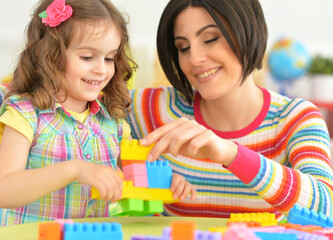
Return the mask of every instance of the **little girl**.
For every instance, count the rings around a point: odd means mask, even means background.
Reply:
[[[2,138],[0,149],[0,208],[6,208],[2,221],[2,226],[63,218],[107,217],[109,203],[120,199],[122,192],[122,181],[115,171],[119,154],[119,141],[126,136],[123,132],[124,118],[131,102],[125,85],[133,73],[129,64],[131,60],[125,53],[128,49],[128,35],[125,20],[109,0],[66,0],[41,0],[38,5],[27,28],[27,41],[26,46],[20,57],[9,92],[0,110],[0,134]],[[183,198],[190,192],[194,193],[192,186],[179,175],[174,175],[172,189],[176,198]],[[91,186],[96,187],[104,200],[91,199]]]

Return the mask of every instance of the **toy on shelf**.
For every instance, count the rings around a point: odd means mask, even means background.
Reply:
[[[110,205],[110,216],[145,216],[163,212],[163,203],[173,203],[178,201],[172,197],[172,193],[170,189],[172,178],[172,170],[168,161],[164,161],[158,160],[154,162],[150,162],[146,161],[147,156],[153,145],[149,146],[143,146],[139,144],[138,140],[133,140],[123,139],[120,145],[121,151],[120,158],[122,163],[124,176],[122,197],[120,201]],[[92,198],[97,199],[101,196],[96,188],[92,188]]]

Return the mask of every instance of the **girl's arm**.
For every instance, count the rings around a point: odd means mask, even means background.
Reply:
[[[14,129],[6,125],[4,129],[2,140],[0,147],[0,208],[13,208],[23,206],[32,203],[48,193],[55,191],[64,187],[74,181],[77,181],[82,184],[88,184],[97,188],[101,194],[103,199],[114,201],[118,200],[121,196],[122,186],[120,177],[116,175],[111,167],[103,166],[87,162],[76,160],[65,161],[54,165],[36,169],[26,169],[27,161],[30,149],[30,144],[26,137]]]

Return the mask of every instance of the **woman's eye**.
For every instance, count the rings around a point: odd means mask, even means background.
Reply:
[[[179,51],[182,53],[186,52],[190,47],[189,46],[187,47],[179,48]]]
[[[214,42],[218,40],[218,37],[217,37],[204,41],[206,43],[210,43]]]

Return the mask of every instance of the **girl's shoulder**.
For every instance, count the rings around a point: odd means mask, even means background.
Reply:
[[[34,105],[29,99],[24,97],[25,96],[17,95],[12,95],[4,100],[3,104],[1,106],[0,111],[0,115],[1,115],[5,112],[8,107],[10,107],[14,109],[27,119],[36,119],[38,115],[39,111],[40,110],[36,107]]]
[[[36,111],[37,108],[34,105],[29,99],[23,96],[19,95],[12,95],[4,100],[2,107],[8,105],[14,108],[19,111],[28,111],[26,112]]]

